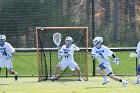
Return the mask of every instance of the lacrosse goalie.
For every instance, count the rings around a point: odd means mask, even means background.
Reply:
[[[100,44],[103,42],[103,38],[101,37],[95,37],[93,40],[93,46],[91,54],[93,60],[94,59],[97,57],[99,61],[99,65],[96,69],[96,70],[100,75],[101,73],[101,75],[104,79],[103,83],[102,83],[103,85],[109,83],[109,81],[106,76],[105,74],[105,73],[110,77],[112,79],[116,81],[118,81],[122,83],[123,87],[126,87],[127,85],[127,81],[123,80],[120,78],[116,76],[114,76],[111,65],[110,66],[110,61],[109,56],[112,56],[114,58],[114,62],[115,64],[119,64],[119,58],[117,58],[115,54],[107,47],[103,45]],[[104,70],[105,72],[104,74]]]
[[[76,45],[72,44],[73,42],[73,41],[72,37],[66,37],[65,41],[65,45],[63,45],[59,51],[58,56],[58,58],[62,58],[62,60],[58,63],[53,76],[49,78],[49,79],[53,81],[57,79],[58,79],[56,75],[57,75],[59,69],[65,70],[66,68],[70,68],[72,72],[73,71],[76,70],[77,73],[79,78],[78,77],[78,81],[83,81],[82,77],[81,79],[80,68],[79,69],[78,65],[74,60],[74,56],[73,58],[74,52],[75,51],[79,51],[80,50]]]
[[[15,50],[11,45],[10,43],[4,41],[6,41],[6,36],[4,35],[0,35],[0,68],[6,67],[9,73],[15,75],[15,81],[17,81],[18,77],[18,73],[12,69],[13,65],[12,67],[12,56],[15,52]]]

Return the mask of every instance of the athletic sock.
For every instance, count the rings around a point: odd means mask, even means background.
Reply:
[[[106,76],[103,77],[105,82],[106,80],[107,82],[107,77]]]

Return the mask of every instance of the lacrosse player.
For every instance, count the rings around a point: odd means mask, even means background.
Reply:
[[[138,84],[140,83],[140,42],[138,42],[136,50],[137,56],[136,57],[138,58],[138,62],[137,73],[135,83]]]
[[[11,45],[10,43],[4,41],[6,41],[6,36],[4,35],[0,35],[0,68],[6,67],[7,68],[9,73],[15,75],[15,81],[17,81],[18,77],[18,73],[12,69],[13,65],[12,67],[12,56],[15,52],[15,50]]]
[[[96,69],[97,72],[103,76],[104,80],[102,84],[103,84],[103,85],[108,83],[109,81],[106,76],[105,74],[105,73],[110,77],[112,79],[116,81],[118,81],[122,83],[123,87],[126,87],[127,85],[127,81],[121,79],[121,78],[114,76],[111,65],[110,64],[109,56],[112,56],[114,58],[114,62],[115,64],[119,64],[119,58],[117,58],[115,54],[107,47],[103,45],[100,44],[103,42],[103,38],[101,37],[95,37],[93,40],[93,46],[91,54],[92,55],[92,59],[96,59],[94,58],[97,57],[99,61],[99,65]],[[104,70],[105,72],[104,74]]]
[[[78,65],[74,60],[74,56],[73,58],[74,52],[75,51],[79,51],[80,50],[76,45],[72,44],[73,42],[73,41],[72,37],[66,37],[65,41],[65,45],[63,45],[59,51],[58,56],[58,58],[62,58],[62,61],[58,63],[53,76],[49,78],[51,79],[49,80],[53,80],[53,81],[57,79],[58,79],[56,75],[57,75],[59,69],[62,68],[60,69],[65,70],[67,67],[71,69],[71,71],[72,71],[76,70],[78,74],[78,81],[83,81],[82,77],[81,79],[80,68],[79,69]]]

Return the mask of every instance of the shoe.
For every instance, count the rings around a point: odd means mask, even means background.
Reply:
[[[136,79],[134,83],[137,84],[139,84],[140,83],[138,79]]]
[[[104,80],[102,84],[104,85],[110,82],[106,76],[104,76]]]
[[[81,78],[79,78],[78,81],[85,81]]]
[[[18,79],[18,74],[16,74],[15,77],[15,81],[19,80]]]
[[[102,84],[104,85],[110,82],[108,79],[106,82],[105,80]]]
[[[122,83],[123,87],[126,87],[128,83],[127,81],[123,80],[122,79]]]
[[[57,79],[57,77],[53,76],[48,78],[53,81]]]

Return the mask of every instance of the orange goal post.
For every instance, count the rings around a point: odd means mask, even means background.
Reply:
[[[60,45],[61,46],[65,44],[65,39],[67,36],[71,36],[73,39],[73,43],[80,48],[80,51],[76,51],[74,55],[75,62],[77,63],[80,68],[82,77],[85,79],[83,80],[88,80],[88,27],[36,27],[36,42],[37,54],[36,52],[37,57],[38,75],[38,81],[47,80],[48,80],[48,77],[52,76],[54,72],[55,68],[60,61],[61,60],[57,58],[57,52],[58,54],[57,46],[54,44],[53,39],[53,34],[56,33],[60,33],[62,35],[62,39]],[[68,70],[63,74],[63,78],[73,78],[77,77],[76,73],[73,72],[69,70]],[[58,75],[59,75],[64,72],[59,71]]]

